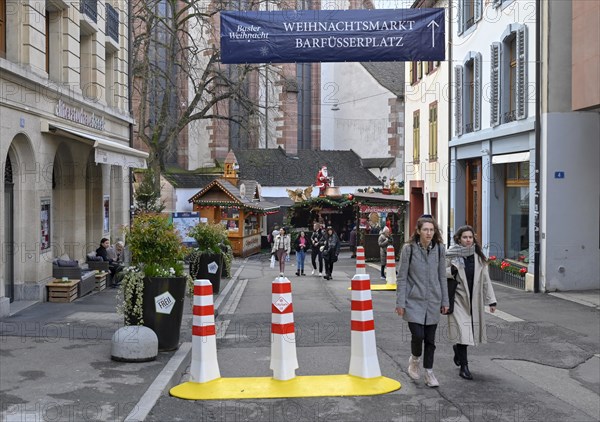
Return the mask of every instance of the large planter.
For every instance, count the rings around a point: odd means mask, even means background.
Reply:
[[[186,277],[145,277],[144,281],[143,304],[143,315],[144,325],[152,329],[156,334],[158,338],[158,347],[159,351],[165,351],[176,350],[179,346],[180,331],[183,311],[186,288]]]
[[[220,284],[223,264],[222,255],[221,253],[214,253],[206,252],[200,254],[195,260],[194,262],[190,262],[190,274],[193,279],[207,279],[211,282],[213,289],[213,293],[216,294],[220,292]]]

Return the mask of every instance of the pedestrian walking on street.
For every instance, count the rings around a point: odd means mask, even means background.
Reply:
[[[338,260],[338,256],[340,251],[340,239],[331,226],[327,227],[327,233],[325,239],[325,244],[323,247],[323,258],[325,265],[325,270],[326,274],[324,278],[328,280],[332,280],[332,275],[333,267],[334,263]]]
[[[393,239],[389,227],[385,226],[380,234],[378,238],[378,244],[380,248],[381,277],[382,280],[386,278],[385,270],[387,261],[387,246],[393,246]]]
[[[275,255],[279,262],[280,276],[284,275],[286,257],[289,255],[291,248],[291,240],[284,227],[282,227],[277,235],[274,240],[272,251]]]
[[[356,227],[353,227],[350,232],[349,237],[349,243],[351,254],[351,258],[356,258],[357,235]]]
[[[455,366],[460,366],[459,376],[468,380],[473,379],[468,366],[467,349],[469,345],[473,346],[479,343],[486,343],[486,330],[484,305],[488,303],[491,313],[495,312],[496,306],[496,299],[488,271],[487,260],[471,226],[463,226],[458,229],[454,235],[453,239],[456,244],[450,247],[446,253],[447,267],[447,278],[453,278],[458,282],[454,299],[454,304],[452,313],[448,315],[448,334],[453,344]]]
[[[297,267],[296,275],[298,276],[302,275],[303,277],[305,274],[304,267],[305,257],[306,251],[310,248],[310,244],[309,239],[305,236],[305,232],[301,230],[299,237],[296,239],[295,244],[296,255]]]
[[[448,312],[448,296],[446,274],[445,249],[440,231],[435,220],[429,215],[424,215],[417,220],[416,229],[409,243],[405,244],[402,248],[398,278],[397,290],[396,313],[408,322],[408,326],[411,333],[411,355],[409,359],[408,374],[412,379],[416,380],[420,378],[420,365],[421,355],[424,355],[423,366],[425,370],[425,383],[430,387],[438,387],[439,383],[433,372],[433,366],[435,346],[435,333],[440,319],[440,315]]]
[[[310,275],[314,275],[317,269],[317,259],[318,261],[318,274],[321,278],[323,271],[323,261],[322,248],[325,243],[325,233],[321,227],[320,223],[314,223],[313,229],[314,230],[311,236],[311,261],[313,269]]]

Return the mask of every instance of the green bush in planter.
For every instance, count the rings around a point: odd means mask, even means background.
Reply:
[[[190,272],[192,276],[196,276],[200,267],[200,261],[205,254],[211,254],[220,255],[222,259],[222,264],[225,268],[228,274],[230,274],[231,264],[233,257],[231,245],[228,238],[226,229],[222,224],[216,223],[200,223],[191,229],[188,236],[193,238],[197,243],[197,247],[191,250],[188,256],[188,260],[190,265]],[[215,286],[215,293],[219,288]]]
[[[161,277],[176,276],[184,276],[182,260],[185,254],[185,248],[182,244],[182,239],[172,222],[170,222],[168,216],[161,214],[145,213],[136,215],[130,228],[125,230],[126,240],[131,253],[132,264],[143,268],[145,275]]]
[[[181,237],[167,215],[155,213],[142,213],[135,216],[131,226],[124,230],[127,245],[131,253],[132,266],[124,269],[121,284],[120,291],[118,296],[122,302],[117,304],[117,310],[124,315],[127,323],[143,324],[142,307],[144,284],[144,277],[185,277],[183,260],[185,253],[185,248],[182,244]],[[188,293],[194,288],[188,275]]]

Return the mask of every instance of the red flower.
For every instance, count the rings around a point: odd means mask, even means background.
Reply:
[[[519,261],[523,261],[525,260],[525,256],[524,255],[520,255],[518,259]]]
[[[489,258],[490,260],[495,261],[496,260],[496,256],[495,255],[491,255]]]
[[[511,265],[508,262],[504,261],[501,264],[501,269],[505,269]]]
[[[527,268],[524,267],[520,269],[519,272],[519,273],[525,275],[523,274],[527,273]]]

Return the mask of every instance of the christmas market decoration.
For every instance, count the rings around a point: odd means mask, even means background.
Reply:
[[[242,180],[238,178],[239,167],[235,156],[231,150],[225,160],[224,176],[215,179],[188,200],[193,206],[194,211],[199,211],[201,222],[222,224],[225,228],[235,256],[245,257],[260,251],[261,243],[261,235],[263,224],[263,216],[265,215],[279,212],[279,206],[263,200],[261,192],[261,186],[254,180]]]

